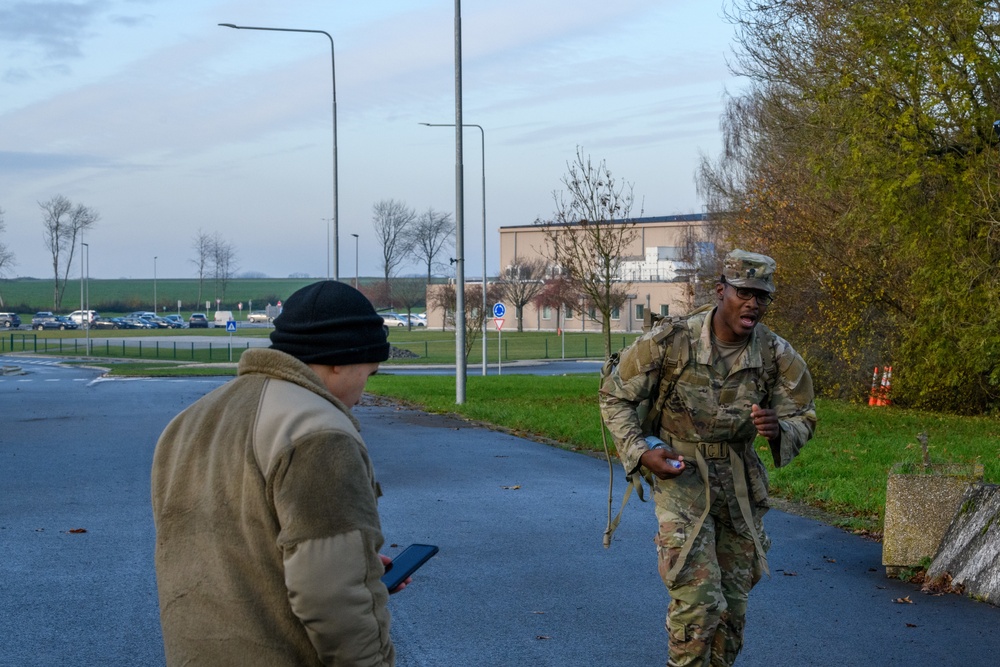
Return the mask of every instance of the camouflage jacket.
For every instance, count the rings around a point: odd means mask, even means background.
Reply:
[[[620,362],[600,389],[601,410],[627,473],[638,471],[640,457],[648,449],[637,412],[638,406],[659,391],[663,365],[677,332],[686,328],[689,341],[687,360],[661,410],[659,436],[669,442],[670,438],[690,442],[751,444],[756,436],[756,430],[750,418],[751,405],[755,404],[776,409],[781,431],[775,464],[780,467],[791,461],[814,432],[816,421],[812,380],[805,362],[789,343],[760,323],[756,326],[747,345],[726,376],[719,374],[712,365],[711,322],[715,309],[682,320],[655,327],[622,353]],[[765,355],[773,355],[773,377],[764,378]],[[752,447],[746,448],[746,455],[757,459]]]

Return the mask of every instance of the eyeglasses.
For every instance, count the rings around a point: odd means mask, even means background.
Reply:
[[[774,298],[771,294],[764,292],[747,288],[737,287],[727,282],[727,284],[735,290],[737,297],[741,300],[748,301],[755,297],[758,304],[762,306],[768,306],[773,302]]]

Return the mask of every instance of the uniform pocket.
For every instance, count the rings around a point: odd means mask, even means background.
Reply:
[[[746,465],[749,484],[750,493],[756,507],[769,508],[769,477],[766,469],[757,457],[753,457],[753,461],[748,461]]]

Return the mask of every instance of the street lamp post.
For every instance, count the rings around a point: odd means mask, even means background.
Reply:
[[[153,276],[154,298],[154,313],[158,315],[157,292],[157,273],[156,269],[158,256],[154,256]]]
[[[84,313],[81,319],[82,324],[86,318],[85,332],[86,336],[85,349],[88,356],[90,355],[90,326],[92,322],[90,315],[89,304],[89,244],[81,241],[81,246],[86,249],[85,258],[81,256],[81,269],[86,268],[85,280],[86,288],[86,304],[83,309]]]
[[[463,127],[473,127],[478,128],[481,134],[481,152],[482,166],[481,170],[482,184],[482,251],[483,273],[482,296],[482,315],[483,319],[482,342],[482,375],[487,376],[487,343],[486,338],[487,328],[487,266],[486,253],[487,239],[486,216],[486,188],[485,165],[485,136],[484,129],[479,124],[463,124]],[[430,127],[454,127],[454,124],[424,123],[419,124]]]
[[[325,225],[327,234],[326,248],[327,250],[326,254],[327,264],[327,280],[330,280],[331,275],[330,268],[330,224],[333,220],[324,218],[325,219],[320,219],[328,224]]]
[[[242,26],[229,23],[220,23],[219,26],[237,29],[321,34],[329,38],[331,51],[332,93],[332,126],[333,130],[332,141],[333,171],[332,175],[333,187],[333,257],[332,262],[334,279],[339,281],[339,235],[338,192],[338,162],[337,139],[337,111],[334,40],[328,32],[321,30],[276,28],[268,27]]]
[[[355,233],[350,234],[355,240],[355,278],[354,285],[355,289],[359,289],[358,268],[358,251],[359,235]]]

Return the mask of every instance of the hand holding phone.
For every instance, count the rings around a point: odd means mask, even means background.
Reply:
[[[417,544],[412,544],[405,549],[392,560],[390,564],[386,566],[386,573],[380,578],[391,593],[428,560],[438,552],[438,547],[433,545]]]

